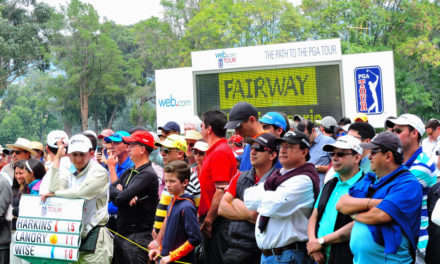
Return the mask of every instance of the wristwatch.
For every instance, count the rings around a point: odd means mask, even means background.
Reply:
[[[318,239],[318,243],[322,245],[325,243],[324,237],[322,237]]]

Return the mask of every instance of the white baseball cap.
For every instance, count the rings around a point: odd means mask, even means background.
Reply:
[[[69,154],[73,153],[74,152],[80,152],[84,153],[89,152],[90,149],[92,149],[92,145],[90,139],[85,136],[86,135],[81,134],[77,134],[72,137],[69,142],[68,153]]]
[[[389,119],[386,121],[396,125],[408,125],[412,127],[418,131],[421,137],[425,132],[425,126],[421,119],[417,116],[412,114],[403,114],[396,119]]]
[[[58,148],[57,143],[59,141],[62,139],[63,139],[63,143],[67,144],[69,142],[69,138],[67,134],[64,131],[60,130],[56,130],[49,132],[49,134],[47,136],[47,145],[50,147],[54,148]]]
[[[324,145],[323,150],[327,152],[333,151],[335,149],[333,148],[346,149],[350,149],[356,152],[361,155],[363,154],[363,150],[360,145],[360,141],[354,137],[350,135],[345,135],[340,137],[332,144],[328,144]]]

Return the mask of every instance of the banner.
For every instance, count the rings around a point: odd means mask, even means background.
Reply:
[[[19,215],[16,226],[17,230],[12,238],[15,244],[12,249],[15,256],[22,258],[33,263],[69,263],[78,261],[81,238],[83,210],[84,210],[84,199],[71,199],[55,197],[48,197],[43,203],[40,196],[30,195],[23,195],[20,201],[20,208]]]

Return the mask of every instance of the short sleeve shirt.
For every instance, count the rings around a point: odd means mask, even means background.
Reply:
[[[236,173],[237,171],[236,159],[231,149],[227,143],[227,139],[221,139],[211,146],[206,153],[205,159],[199,176],[199,180],[201,189],[201,199],[198,211],[199,215],[202,216],[206,215],[210,208],[212,200],[216,190],[215,186],[215,182],[229,182]]]

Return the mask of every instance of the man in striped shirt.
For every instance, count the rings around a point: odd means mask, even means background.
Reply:
[[[418,180],[422,186],[423,196],[420,232],[416,255],[416,263],[425,263],[425,253],[428,240],[428,234],[427,230],[428,224],[427,199],[427,194],[430,188],[436,183],[435,166],[426,154],[424,153],[420,143],[422,137],[425,132],[425,126],[421,119],[417,116],[410,114],[404,114],[395,119],[389,121],[394,124],[392,132],[398,135],[402,143],[404,155],[404,165],[409,168],[411,172]]]

